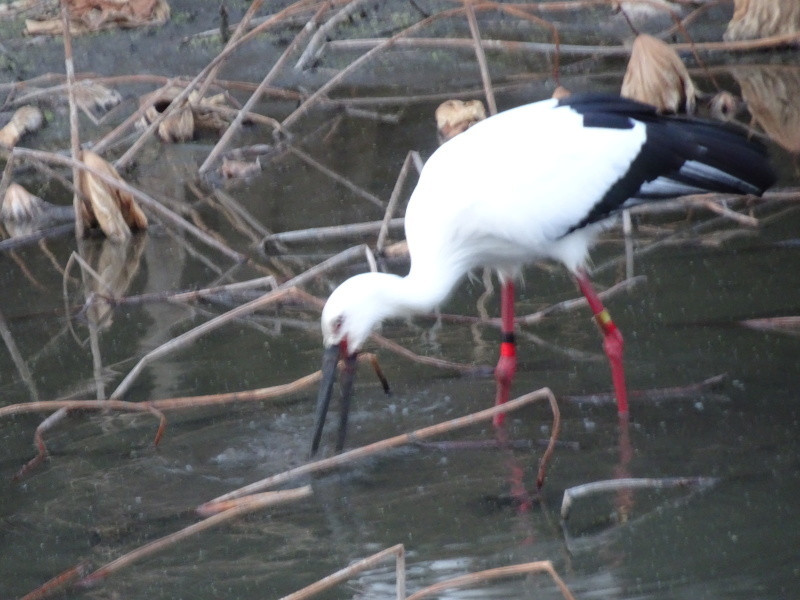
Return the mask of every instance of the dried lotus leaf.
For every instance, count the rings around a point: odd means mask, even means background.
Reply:
[[[14,147],[24,135],[40,129],[44,122],[44,118],[42,112],[36,107],[27,105],[21,107],[15,111],[11,119],[0,131],[0,145],[8,147]]]
[[[130,194],[108,184],[87,170],[80,170],[78,190],[88,199],[89,205],[83,205],[82,216],[86,226],[91,227],[97,224],[110,240],[122,242],[130,238],[131,230],[146,229],[147,219]],[[82,156],[84,164],[94,170],[120,181],[124,181],[112,165],[93,152],[84,149]]]
[[[723,36],[725,41],[732,41],[756,39],[779,35],[800,33],[800,0],[734,0],[734,13]]]
[[[621,95],[633,99],[655,106],[661,112],[678,112],[683,109],[690,114],[694,112],[696,101],[696,90],[685,66],[673,48],[655,37],[645,34],[640,34],[635,39],[621,89]]]
[[[483,104],[479,99],[466,102],[454,99],[443,102],[435,111],[435,115],[440,143],[450,140],[476,123],[486,118],[486,112]]]

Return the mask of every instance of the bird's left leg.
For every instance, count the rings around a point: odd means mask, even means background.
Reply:
[[[581,270],[575,274],[577,282],[581,291],[586,298],[604,337],[603,347],[611,366],[613,384],[617,401],[619,415],[627,418],[628,412],[628,403],[626,385],[622,360],[623,356],[623,336],[613,321],[608,311],[603,305],[585,272]]]
[[[511,383],[517,367],[516,348],[514,333],[514,284],[512,280],[501,281],[501,336],[500,357],[494,373],[497,385],[496,398],[496,405],[502,404],[508,401]],[[493,421],[495,426],[503,425],[505,418],[505,413],[500,413],[495,416]]]

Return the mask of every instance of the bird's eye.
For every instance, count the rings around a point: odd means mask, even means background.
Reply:
[[[334,320],[332,324],[332,332],[337,335],[340,331],[344,321],[344,316],[340,316],[335,319]]]

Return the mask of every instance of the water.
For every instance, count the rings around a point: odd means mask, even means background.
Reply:
[[[516,449],[404,447],[287,485],[312,484],[311,498],[258,512],[200,534],[116,573],[92,592],[71,592],[68,597],[197,598],[278,598],[386,547],[405,544],[409,591],[476,570],[549,559],[577,598],[788,598],[796,595],[800,480],[797,379],[800,338],[787,333],[755,331],[737,324],[744,319],[799,314],[800,262],[796,245],[800,214],[791,202],[754,208],[763,226],[751,231],[718,221],[709,232],[635,258],[635,272],[648,280],[607,303],[625,335],[628,383],[635,390],[689,385],[725,372],[723,387],[657,401],[633,399],[628,448],[612,407],[575,403],[568,398],[610,391],[610,379],[596,330],[586,310],[554,316],[526,330],[547,341],[544,346],[521,334],[517,394],[548,386],[561,398],[563,446],[557,450],[543,491],[529,510],[520,510],[511,493],[511,479],[521,470],[525,487],[532,489],[542,447]],[[277,400],[168,412],[169,426],[158,449],[151,445],[158,421],[149,414],[76,414],[45,435],[51,458],[17,483],[9,479],[34,453],[30,440],[43,415],[28,414],[0,420],[3,452],[0,456],[0,597],[18,597],[85,559],[96,568],[135,548],[196,522],[193,507],[238,487],[304,463],[310,437],[315,389]],[[85,315],[75,313],[69,329],[62,292],[65,266],[76,242],[63,238],[0,256],[0,308],[24,369],[0,351],[0,388],[3,406],[38,399],[97,397],[98,382],[108,396],[144,353],[228,308],[213,304],[136,303],[120,305],[104,315],[94,353]],[[253,389],[290,382],[318,368],[320,344],[315,311],[289,306],[226,326],[147,367],[125,398],[135,401]],[[379,357],[394,390],[388,399],[367,367],[359,370],[348,449],[486,408],[493,399],[493,380],[461,376],[412,363],[382,349]],[[378,219],[383,213],[294,158],[283,158],[247,187],[228,190],[274,231]],[[308,147],[315,157],[381,197],[388,197],[406,152],[413,147],[426,155],[434,149],[430,104],[408,109],[398,126],[350,117],[325,144]],[[127,296],[210,286],[223,278],[229,263],[157,224],[126,256],[112,256],[98,239],[85,243],[97,267],[105,258],[121,272],[114,293]],[[415,351],[461,362],[491,365],[496,359],[496,330],[422,318],[410,323],[387,323],[383,334]],[[207,204],[197,203],[180,182],[209,149],[202,144],[160,148],[138,172],[146,187],[192,203],[202,218],[241,251],[251,252],[251,243]],[[714,477],[718,481],[708,488],[608,493],[576,501],[567,524],[559,523],[560,500],[566,488],[624,474],[635,477]],[[575,286],[563,271],[531,267],[520,290],[519,314],[576,296]],[[560,598],[548,576],[538,574],[441,594],[442,598]],[[388,564],[366,572],[320,598],[394,598],[394,566]],[[507,426],[511,440],[546,439],[553,418],[544,404],[514,412]],[[598,287],[608,287],[623,277],[624,264],[605,266],[624,252],[617,230],[594,251]],[[713,217],[698,211],[684,222],[686,215],[643,217],[635,240],[641,246],[652,240],[654,226],[682,231]],[[297,273],[353,241],[293,246],[287,266]],[[475,315],[482,284],[465,282],[443,312]],[[771,151],[784,186],[798,185],[797,156],[773,144]],[[447,436],[446,440],[493,440],[493,429],[484,423]],[[69,306],[81,305],[85,292],[75,265],[66,284]],[[360,265],[333,272],[307,289],[320,296]],[[501,95],[501,106],[512,106],[543,93],[534,86]],[[242,266],[230,274],[234,281],[264,276],[263,270]],[[323,437],[323,453],[332,453],[332,425]],[[784,67],[783,82],[797,79],[797,69]],[[490,314],[497,314],[496,295],[486,304]],[[719,232],[738,233],[720,242]]]

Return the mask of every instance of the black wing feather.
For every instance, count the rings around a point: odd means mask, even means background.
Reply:
[[[559,106],[567,106],[584,117],[584,127],[598,127],[620,129],[632,129],[635,120],[644,123],[646,128],[646,141],[624,175],[606,192],[583,221],[575,226],[573,230],[603,219],[624,207],[643,202],[674,197],[687,193],[715,192],[759,195],[775,182],[775,175],[771,167],[765,146],[758,141],[748,138],[746,132],[731,125],[700,119],[661,115],[652,106],[617,96],[600,94],[586,94],[567,97],[559,102]]]

